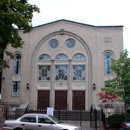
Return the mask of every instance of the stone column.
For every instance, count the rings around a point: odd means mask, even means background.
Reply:
[[[55,93],[54,89],[55,83],[55,77],[54,73],[55,71],[55,67],[54,60],[52,60],[51,63],[51,71],[50,78],[51,76],[50,84],[51,82],[50,88],[51,86],[50,91],[50,105],[51,107],[55,107]]]
[[[73,61],[69,60],[68,67],[68,86],[67,99],[67,108],[68,110],[72,110],[72,69],[71,71],[72,62]]]

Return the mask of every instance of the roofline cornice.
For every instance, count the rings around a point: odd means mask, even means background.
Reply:
[[[62,19],[58,20],[51,22],[40,25],[32,27],[34,28],[34,29],[39,27],[48,25],[62,21],[60,22],[64,21],[62,22],[68,22],[82,25],[87,26],[93,27],[96,28],[108,28],[119,27],[123,27],[123,25],[112,25],[108,26],[110,25],[101,26],[97,26],[83,23],[73,21],[69,20]]]

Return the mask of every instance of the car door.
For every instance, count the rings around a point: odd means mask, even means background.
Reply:
[[[20,121],[20,124],[23,129],[26,130],[38,130],[38,125],[37,124],[39,123],[36,123],[36,115],[28,115],[24,116]]]
[[[56,127],[58,126],[48,118],[46,116],[38,115],[38,122],[39,130],[60,130]]]

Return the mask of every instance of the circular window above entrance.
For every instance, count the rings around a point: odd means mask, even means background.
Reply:
[[[59,43],[58,44],[58,40],[54,39],[53,39],[49,41],[49,46],[54,49],[57,48]]]
[[[71,39],[66,40],[66,46],[69,48],[73,48],[74,47],[76,43],[75,40],[70,38]]]

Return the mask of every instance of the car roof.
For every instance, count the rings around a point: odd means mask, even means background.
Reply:
[[[40,115],[49,116],[47,114],[35,113],[29,113],[25,114],[22,116],[27,115]]]

